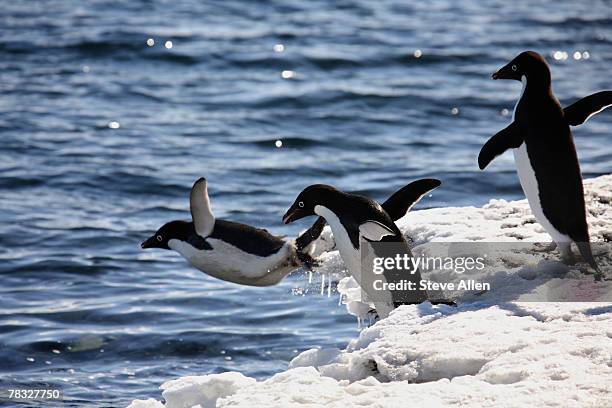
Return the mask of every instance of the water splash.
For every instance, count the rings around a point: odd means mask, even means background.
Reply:
[[[322,295],[324,294],[325,284],[325,275],[323,274],[321,274],[321,285],[320,294]]]

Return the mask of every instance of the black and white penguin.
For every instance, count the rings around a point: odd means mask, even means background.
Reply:
[[[492,137],[481,149],[478,159],[480,170],[484,169],[495,157],[512,148],[521,185],[536,219],[552,237],[566,262],[572,262],[571,241],[575,242],[584,259],[595,269],[597,279],[601,274],[591,252],[585,206],[582,179],[575,147],[569,125],[579,125],[612,102],[612,91],[601,92],[582,99],[570,106],[564,111],[552,91],[550,70],[544,58],[532,51],[522,53],[492,75],[492,79],[511,79],[523,82],[523,90],[514,110],[512,123]]]
[[[201,178],[193,185],[190,196],[190,206],[192,221],[172,221],[164,225],[153,235],[141,244],[142,249],[159,248],[177,251],[193,266],[211,276],[234,283],[252,286],[264,286],[275,285],[291,272],[304,264],[301,260],[308,255],[297,253],[294,243],[273,235],[267,231],[247,225],[215,218],[212,212],[207,187],[207,180]]]
[[[370,198],[354,194],[349,194],[327,185],[317,184],[305,188],[299,195],[283,217],[283,222],[286,224],[308,216],[319,215],[330,225],[339,252],[349,272],[357,282],[361,284],[361,245],[368,242],[393,242],[403,244],[406,253],[410,254],[410,249],[398,227],[380,204]],[[397,304],[392,294],[384,302],[374,302],[378,315],[382,318],[386,317]],[[410,293],[411,297],[410,303],[420,303],[427,299],[424,291],[416,290]],[[417,270],[409,278],[416,282],[420,282],[420,274]]]
[[[405,216],[415,204],[419,202],[425,195],[441,185],[440,180],[434,179],[420,179],[406,185],[394,193],[381,205],[385,212],[390,216],[394,222]],[[327,226],[324,217],[319,217],[311,227],[305,231],[296,239],[296,243],[299,253],[306,253],[313,257],[317,257],[326,252],[333,250],[336,246],[331,229]]]

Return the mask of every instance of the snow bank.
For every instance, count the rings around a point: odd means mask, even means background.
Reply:
[[[440,208],[410,212],[396,223],[413,244],[413,254],[424,253],[429,256],[444,256],[444,250],[448,251],[450,243],[466,242],[465,249],[453,244],[454,256],[473,256],[475,247],[481,253],[486,249],[489,255],[486,268],[472,278],[490,283],[494,290],[476,297],[466,291],[460,300],[498,303],[502,301],[540,301],[545,300],[568,301],[576,300],[605,301],[612,299],[612,281],[597,283],[585,278],[585,274],[593,274],[593,270],[584,263],[579,263],[571,267],[561,263],[559,252],[540,248],[531,243],[551,242],[551,238],[533,216],[526,200],[508,202],[494,199],[481,208],[469,207]],[[612,256],[611,252],[612,230],[612,174],[585,181],[585,197],[591,241],[596,242],[591,248],[600,267],[612,279]],[[341,278],[338,288],[349,313],[362,318],[366,317],[373,304],[362,299],[358,284],[351,277],[344,277],[342,262],[337,252],[329,253],[322,270]],[[422,271],[423,279],[444,282],[456,282],[473,276],[437,271],[426,273]],[[445,294],[436,294],[435,298],[443,298]],[[509,243],[492,245],[488,243]]]
[[[162,384],[165,406],[155,400],[136,400],[129,406],[133,408],[218,407],[401,407],[412,406],[435,407],[523,407],[527,406],[584,407],[612,407],[612,303],[547,303],[523,302],[525,293],[537,293],[545,284],[561,290],[576,289],[570,285],[585,281],[581,271],[568,268],[558,272],[559,264],[547,253],[524,253],[514,264],[506,259],[489,265],[491,276],[508,287],[507,293],[516,295],[504,301],[485,296],[463,299],[458,307],[434,306],[428,303],[399,307],[387,318],[364,330],[344,349],[314,349],[303,352],[290,362],[288,370],[259,382],[235,372],[183,378]],[[547,234],[534,220],[525,201],[493,200],[484,207],[444,208],[412,212],[397,223],[413,239],[417,247],[429,242],[486,241],[549,241]],[[605,242],[612,240],[612,176],[605,176],[585,182],[590,229],[593,241]],[[328,254],[323,270],[328,273],[342,273],[342,266],[336,253]],[[602,298],[609,295],[609,282],[589,283],[589,288]],[[596,254],[598,262],[610,265],[609,253]],[[350,281],[344,280],[340,287],[347,292],[356,291]],[[355,314],[360,314],[359,304],[348,303]],[[525,257],[532,257],[533,263],[524,267]]]

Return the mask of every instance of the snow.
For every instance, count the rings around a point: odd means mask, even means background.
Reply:
[[[486,278],[499,285],[501,294],[466,295],[459,298],[458,307],[424,304],[400,306],[388,317],[363,330],[343,349],[313,349],[302,352],[289,363],[288,370],[259,382],[235,372],[178,378],[161,385],[165,406],[153,399],[133,401],[130,408],[223,407],[391,407],[526,407],[612,407],[612,310],[610,281],[598,282],[585,278],[585,265],[568,267],[559,263],[557,252],[531,251],[495,259],[487,264]],[[443,208],[411,212],[397,223],[413,239],[416,248],[435,242],[479,241],[488,242],[550,241],[550,237],[534,220],[525,201],[493,200],[483,207]],[[588,216],[592,241],[606,242],[612,239],[612,175],[585,181]],[[362,317],[368,306],[351,300],[360,292],[350,278],[343,278],[338,286],[348,299],[348,311]],[[528,302],[547,292],[570,301],[579,289],[599,302]],[[344,268],[336,252],[327,254],[320,272],[342,276]],[[595,257],[604,271],[610,272],[610,253],[600,248]]]
[[[163,390],[162,395],[166,402],[165,407],[179,408],[189,408],[195,406],[200,406],[197,408],[215,408],[217,399],[233,394],[254,384],[256,380],[236,372],[226,372],[226,373],[206,375],[204,376],[188,376],[184,377],[164,383],[160,388]],[[137,400],[133,401],[129,408],[155,408],[164,407],[160,402],[153,399],[146,400]]]
[[[592,270],[584,263],[569,267],[561,263],[559,252],[542,249],[534,251],[534,243],[551,242],[551,238],[533,216],[526,200],[510,201],[493,199],[484,207],[451,207],[410,212],[396,223],[412,241],[414,254],[423,253],[429,256],[443,256],[452,247],[455,256],[473,256],[475,249],[489,254],[486,269],[472,277],[491,284],[495,291],[478,296],[478,301],[540,301],[544,300],[567,301],[583,300],[603,301],[612,299],[612,281],[597,283],[585,278],[585,274],[593,274]],[[593,252],[601,269],[612,279],[612,258],[608,241],[612,241],[612,212],[609,207],[612,202],[612,174],[585,181],[585,197],[591,241],[599,243],[593,246]],[[329,273],[335,273],[340,279],[338,290],[349,313],[364,319],[374,304],[364,299],[356,282],[351,277],[343,277],[341,260],[335,253],[331,253],[322,269]],[[423,278],[445,282],[454,282],[471,277],[442,271],[423,273]],[[459,298],[465,301],[477,300],[465,292]],[[445,297],[443,293],[436,293],[436,298]],[[459,242],[468,243],[460,247]]]

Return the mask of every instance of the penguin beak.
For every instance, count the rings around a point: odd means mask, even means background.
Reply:
[[[285,214],[283,217],[283,222],[284,224],[288,224],[292,222],[310,215],[309,213],[299,208],[295,208],[291,207]]]
[[[504,79],[511,79],[520,80],[520,76],[516,71],[515,73],[516,68],[514,60],[506,65],[502,67],[490,76],[493,80]],[[515,70],[512,69],[513,65],[515,66]]]
[[[510,67],[506,66],[504,66],[491,75],[492,80],[505,79],[512,79],[511,75],[508,74],[512,72]]]
[[[152,236],[150,237],[141,243],[141,248],[144,249],[153,248],[157,247],[157,241],[155,237],[156,236]]]

